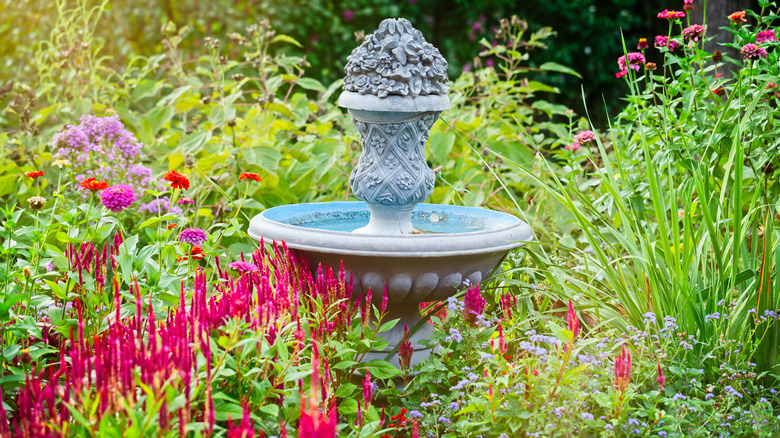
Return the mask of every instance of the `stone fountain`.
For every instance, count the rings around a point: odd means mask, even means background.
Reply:
[[[422,319],[419,302],[447,299],[467,284],[475,284],[490,276],[510,250],[521,246],[532,238],[530,226],[511,215],[480,208],[420,203],[432,194],[436,176],[426,163],[424,150],[431,128],[441,112],[449,108],[446,60],[407,19],[385,19],[348,58],[343,91],[338,104],[348,110],[359,133],[363,149],[357,165],[350,175],[349,184],[356,197],[365,202],[336,202],[289,205],[271,208],[252,219],[248,232],[253,239],[285,241],[289,249],[305,253],[314,269],[319,264],[337,267],[343,262],[345,268],[352,271],[355,296],[370,289],[376,302],[381,300],[384,287],[388,292],[388,319],[401,319],[392,330],[383,334],[390,344],[387,350],[368,353],[365,360],[384,359],[402,339],[404,324],[413,327]],[[432,326],[426,322],[411,338],[414,349],[412,366],[431,353],[418,343],[431,335]],[[398,367],[397,355],[390,361]]]

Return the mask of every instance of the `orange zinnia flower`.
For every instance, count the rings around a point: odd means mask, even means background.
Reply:
[[[176,227],[177,225],[176,223],[172,223],[168,225],[167,224],[166,229],[171,229]]]
[[[40,176],[42,176],[44,175],[44,171],[32,171],[34,172],[29,172],[25,174],[26,177],[32,179],[34,179]]]
[[[183,175],[175,171],[171,170],[165,175],[164,180],[170,181],[172,188],[184,189],[184,190],[188,189],[190,184],[188,179]]]
[[[745,15],[746,15],[745,11],[738,11],[729,15],[728,18],[732,20],[733,21],[735,25],[741,25],[745,20]]]
[[[200,260],[204,258],[204,252],[200,246],[194,246],[193,245],[192,250],[190,255],[192,256],[193,260]],[[187,261],[189,257],[177,257],[177,262]]]
[[[80,183],[80,187],[85,190],[95,191],[107,189],[109,187],[107,181],[96,181],[95,178],[89,178],[84,180]]]
[[[246,172],[239,174],[239,180],[247,179],[251,179],[256,181],[257,182],[261,182],[261,178],[258,174]]]

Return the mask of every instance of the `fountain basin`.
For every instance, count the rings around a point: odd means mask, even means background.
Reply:
[[[521,246],[533,237],[530,227],[512,215],[480,208],[430,204],[418,204],[412,213],[412,225],[424,233],[406,235],[358,234],[351,232],[369,223],[370,211],[365,202],[330,202],[287,205],[269,209],[252,219],[248,234],[255,239],[284,241],[289,248],[305,252],[313,268],[320,264],[337,269],[341,262],[353,275],[353,288],[356,292],[371,289],[375,300],[380,300],[385,284],[388,288],[388,302],[392,305],[446,299],[465,283],[476,284],[488,277],[510,250]]]

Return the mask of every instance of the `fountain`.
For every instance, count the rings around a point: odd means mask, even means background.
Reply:
[[[446,60],[407,19],[385,19],[348,58],[343,90],[338,104],[348,110],[360,135],[363,150],[357,165],[350,175],[349,184],[356,197],[364,202],[336,202],[287,205],[269,209],[252,219],[248,234],[255,239],[284,241],[290,249],[305,253],[314,269],[320,264],[336,268],[342,263],[353,275],[354,294],[371,290],[376,303],[386,286],[388,294],[388,319],[401,319],[393,329],[383,334],[390,345],[387,350],[368,353],[365,360],[382,359],[402,340],[404,324],[413,327],[422,319],[419,302],[447,299],[465,285],[478,283],[492,274],[509,251],[532,239],[530,226],[511,215],[480,208],[420,203],[432,194],[436,176],[426,163],[424,149],[432,126],[441,112],[449,108]],[[432,326],[427,322],[410,338],[415,351],[412,357],[412,366],[431,353],[418,343],[431,335]],[[397,355],[390,362],[398,366]]]

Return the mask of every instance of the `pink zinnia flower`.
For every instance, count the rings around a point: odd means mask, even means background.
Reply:
[[[193,200],[189,197],[184,197],[178,201],[176,202],[180,205],[189,204],[194,204],[194,200]]]
[[[590,142],[594,140],[595,139],[595,135],[593,131],[589,130],[584,130],[574,136],[574,141],[581,144],[585,144]]]
[[[564,147],[567,150],[573,152],[579,149],[581,146],[579,143],[575,142],[573,142],[573,143]],[[621,76],[623,75],[619,76],[617,77],[623,77]],[[627,74],[627,69],[626,72]]]
[[[747,44],[741,49],[740,53],[747,59],[752,60],[757,60],[761,58],[764,58],[768,56],[767,50],[754,44]]]
[[[201,245],[204,241],[208,240],[208,236],[203,230],[195,228],[189,228],[182,231],[179,237],[179,243],[187,243],[192,245],[197,246]]]
[[[756,36],[756,44],[761,44],[767,42],[779,41],[776,36],[774,28],[769,30],[763,31],[758,32]]]
[[[631,52],[626,55],[620,57],[617,62],[620,70],[616,75],[617,78],[624,76],[628,73],[628,68],[634,69],[636,71],[640,71],[640,66],[645,63],[645,56],[638,52]]]
[[[684,18],[686,14],[684,12],[676,11],[665,10],[659,13],[658,13],[657,17],[670,20],[680,18]]]
[[[354,18],[354,12],[350,9],[346,9],[348,10],[344,10],[343,14],[342,14],[345,21],[349,22],[353,20]]]
[[[646,38],[640,38],[638,43],[637,45],[637,49],[640,50],[644,50],[648,48],[649,46]]]
[[[236,261],[229,264],[229,267],[238,271],[241,273],[252,272],[258,271],[260,269],[256,265],[247,262],[241,261]]]
[[[682,35],[685,39],[689,39],[695,41],[693,42],[698,42],[700,38],[702,38],[705,32],[705,28],[703,26],[696,24],[683,28]]]
[[[119,212],[132,205],[135,200],[135,194],[133,188],[128,185],[116,185],[104,190],[101,195],[101,201],[106,208],[114,212]]]
[[[684,0],[683,10],[685,11],[689,11],[694,9],[693,0]]]
[[[679,45],[674,41],[670,38],[658,34],[655,38],[654,47],[659,48],[666,47],[670,51],[675,51]]]

